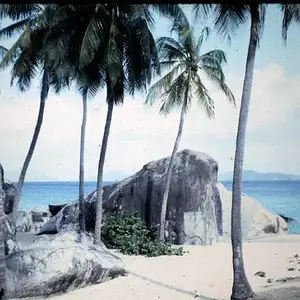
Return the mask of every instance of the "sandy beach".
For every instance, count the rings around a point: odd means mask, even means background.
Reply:
[[[120,255],[126,264],[129,271],[129,275],[100,284],[84,288],[61,295],[52,296],[46,299],[69,300],[85,299],[119,300],[137,299],[150,300],[156,299],[167,300],[201,299],[205,300],[212,299],[230,299],[232,281],[231,246],[228,241],[218,243],[212,246],[185,246],[184,249],[189,252],[182,257],[168,256],[153,258]],[[244,258],[247,275],[255,293],[274,291],[273,300],[288,299],[300,299],[300,259],[296,256],[300,254],[300,235],[286,235],[263,238],[244,242]],[[265,271],[266,277],[254,276],[257,271]],[[284,289],[276,291],[280,287],[287,287],[286,292]],[[287,297],[287,291],[294,295]]]

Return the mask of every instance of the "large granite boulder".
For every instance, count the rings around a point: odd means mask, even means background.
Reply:
[[[6,257],[7,290],[10,298],[15,298],[43,296],[64,292],[89,285],[103,282],[122,275],[126,275],[124,265],[121,259],[102,246],[93,245],[93,240],[89,235],[79,234],[73,231],[71,232],[64,232],[54,235],[48,236],[46,235],[38,237],[33,243],[24,250],[15,252]]]
[[[206,154],[190,150],[183,150],[176,155],[168,202],[167,213],[166,236],[169,242],[177,244],[209,244],[217,241],[219,236],[224,236],[225,240],[230,236],[231,204],[231,192],[227,191],[222,184],[217,184],[217,177],[218,167],[217,162]],[[132,214],[137,213],[149,228],[158,228],[167,166],[169,157],[146,164],[139,172],[120,182],[104,187],[103,192],[104,221],[109,214],[117,210]],[[287,232],[287,224],[282,218],[269,212],[258,201],[243,195],[242,215],[244,239],[258,236],[283,233]],[[76,201],[60,209],[58,214],[43,226],[40,233],[55,233],[78,227],[78,215],[79,211],[78,202]],[[96,204],[96,191],[87,196],[85,206],[87,227],[89,231],[94,231]]]
[[[261,203],[254,199],[244,194],[242,196],[242,233],[244,239],[251,239],[256,237],[260,237],[272,234],[282,234],[287,233],[287,224],[285,220],[281,217],[268,211]],[[231,228],[231,218],[232,196],[232,192],[228,191],[220,182],[217,185],[220,195],[222,203],[223,213],[223,235],[225,239],[230,238]]]
[[[166,235],[170,242],[177,244],[210,244],[216,241],[222,233],[222,209],[218,189],[216,188],[218,165],[214,159],[203,153],[190,150],[184,150],[177,153],[173,170],[168,201]],[[120,182],[104,187],[103,196],[104,217],[115,210],[119,210],[131,214],[137,213],[150,229],[159,227],[161,204],[169,158],[165,158],[147,164],[136,174]],[[42,227],[41,233],[55,233],[74,227],[78,222],[78,203],[76,202],[64,207],[58,214]],[[95,219],[95,191],[86,200],[86,211],[87,227],[93,230]]]

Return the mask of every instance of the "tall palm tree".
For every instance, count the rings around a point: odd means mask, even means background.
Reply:
[[[189,24],[187,20],[184,22],[175,22],[173,29],[178,32],[178,40],[170,37],[162,37],[157,40],[157,45],[160,58],[161,67],[171,69],[168,73],[156,82],[150,89],[146,99],[147,103],[153,104],[156,99],[160,99],[162,102],[160,112],[164,114],[168,114],[175,108],[180,107],[181,109],[179,126],[177,135],[167,170],[165,187],[162,201],[162,205],[160,219],[160,227],[159,238],[163,243],[167,207],[167,203],[174,161],[175,156],[178,150],[182,134],[185,116],[191,104],[192,100],[195,100],[203,107],[209,118],[214,117],[214,102],[204,84],[202,75],[204,75],[218,88],[224,92],[230,102],[235,103],[235,98],[225,82],[225,77],[221,66],[226,62],[226,54],[221,50],[214,50],[201,54],[202,43],[208,38],[210,30],[205,27],[197,41],[193,29]]]
[[[231,300],[245,300],[250,299],[253,295],[253,291],[248,281],[245,271],[243,259],[241,223],[241,204],[242,182],[246,128],[248,118],[253,78],[254,66],[256,52],[263,29],[266,8],[266,4],[253,4],[249,5],[243,4],[236,5],[232,4],[218,4],[214,5],[196,5],[196,11],[207,16],[211,11],[214,16],[214,23],[217,30],[221,35],[229,40],[231,40],[237,29],[244,24],[250,19],[250,35],[244,80],[242,93],[236,142],[232,190],[231,236],[233,258],[233,271],[234,277],[233,282]]]
[[[27,90],[30,86],[31,80],[35,73],[40,59],[38,54],[42,47],[41,36],[46,32],[40,31],[38,36],[31,36],[31,30],[38,22],[43,10],[43,7],[39,5],[20,4],[16,5],[4,4],[0,4],[0,18],[7,18],[7,17],[16,22],[0,30],[0,38],[7,37],[11,37],[16,33],[23,32],[17,40],[4,56],[0,64],[0,68],[6,68],[9,64],[14,62],[12,81],[18,77],[18,85],[21,91]],[[40,106],[37,121],[31,143],[21,170],[17,185],[17,190],[13,206],[13,220],[16,220],[17,213],[19,206],[26,173],[32,157],[40,131],[42,124],[45,105],[45,101],[47,97],[49,88],[49,81],[47,69],[45,66],[42,78],[41,87]]]
[[[233,256],[233,267],[234,277],[231,300],[249,299],[254,295],[245,273],[242,248],[241,215],[242,172],[243,174],[244,151],[247,122],[248,118],[252,87],[255,58],[258,45],[263,32],[266,8],[266,4],[253,4],[249,5],[241,4],[235,5],[231,4],[201,5],[194,6],[197,18],[201,13],[205,18],[212,12],[214,16],[214,22],[218,32],[225,36],[230,40],[240,26],[243,25],[250,19],[250,35],[243,87],[242,93],[237,135],[234,165],[233,184],[231,226],[231,236]],[[300,22],[300,8],[299,4],[279,4],[281,10],[283,14],[282,29],[282,37],[286,42],[287,36],[287,32],[291,22]]]
[[[71,82],[75,82],[77,89],[82,96],[82,102],[83,110],[81,128],[79,170],[79,226],[81,231],[86,231],[84,191],[84,160],[85,140],[87,111],[87,100],[88,96],[95,97],[99,89],[105,87],[105,78],[102,65],[105,47],[100,44],[99,53],[93,56],[92,60],[85,66],[80,64],[80,54],[82,49],[81,45],[86,35],[86,31],[91,17],[95,10],[89,5],[84,12],[80,7],[66,6],[52,5],[51,10],[47,11],[46,22],[49,27],[50,33],[47,38],[47,51],[51,53],[55,53],[55,62],[53,68],[52,83],[57,93],[66,87],[70,87]]]
[[[114,105],[123,103],[125,91],[133,95],[136,89],[142,90],[146,88],[146,84],[151,80],[151,74],[153,70],[153,65],[157,70],[157,63],[155,42],[150,31],[148,26],[145,12],[146,8],[141,5],[129,5],[119,7],[117,5],[106,8],[106,14],[110,17],[107,25],[108,29],[106,55],[103,61],[106,78],[107,101],[108,107],[98,166],[97,185],[97,205],[94,243],[99,245],[101,237],[102,211],[103,172],[108,141]]]

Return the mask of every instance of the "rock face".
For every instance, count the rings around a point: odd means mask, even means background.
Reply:
[[[227,191],[222,184],[217,184],[217,178],[218,166],[216,161],[205,154],[189,150],[183,150],[177,154],[170,189],[167,211],[167,219],[166,236],[169,242],[176,244],[209,244],[217,241],[219,236],[230,237],[231,207],[231,192]],[[167,165],[170,158],[165,158],[147,164],[136,174],[120,182],[104,187],[103,198],[104,218],[112,212],[118,210],[131,214],[137,213],[148,226],[154,228],[159,225],[161,202],[163,194]],[[287,233],[287,224],[282,218],[269,212],[257,201],[244,195],[242,195],[243,205],[242,214],[244,238],[251,238],[264,235]],[[58,214],[43,226],[40,233],[54,233],[63,231],[67,229],[78,228],[78,201],[61,208]],[[92,192],[86,199],[86,213],[87,229],[94,231],[96,204],[95,199],[96,193]]]
[[[206,154],[189,150],[183,150],[176,155],[169,195],[167,213],[168,225],[166,229],[166,235],[172,243],[181,244],[210,244],[218,240],[218,233],[222,235],[222,211],[220,198],[216,186],[218,167],[217,162]],[[169,158],[165,158],[147,164],[136,174],[120,182],[104,187],[103,199],[104,215],[118,209],[131,214],[137,213],[150,228],[159,226],[161,203]],[[74,203],[65,207],[41,229],[41,233],[50,232],[59,232],[65,229],[70,228],[71,224],[76,224],[78,219],[78,203]],[[86,199],[86,218],[89,223],[87,227],[92,229],[94,225],[95,213],[95,192]]]
[[[46,211],[33,211],[27,210],[29,211],[20,211],[18,212],[17,221],[17,232],[32,233],[38,233],[44,224],[45,224],[49,221],[50,217],[50,212]]]
[[[277,215],[273,214],[263,207],[261,203],[256,200],[249,197],[243,194],[242,197],[242,233],[244,239],[249,239],[257,237],[260,237],[272,234],[282,234],[287,233],[287,224],[284,219]],[[217,185],[220,195],[222,201],[223,215],[223,235],[225,239],[230,238],[231,228],[231,216],[232,196],[232,192],[228,191],[220,182]]]
[[[106,281],[115,277],[126,274],[122,260],[110,252],[103,246],[96,246],[92,244],[92,239],[87,235],[80,235],[75,232],[66,232],[55,235],[38,237],[27,249],[13,253],[6,258],[7,274],[7,287],[9,297],[14,298],[42,296],[46,296],[71,290],[77,288]]]
[[[67,205],[68,204],[54,205],[49,204],[49,211],[51,215],[51,216],[55,216],[63,207]]]

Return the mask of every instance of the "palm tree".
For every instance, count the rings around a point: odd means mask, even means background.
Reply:
[[[124,99],[124,93],[127,92],[133,96],[136,89],[142,90],[146,88],[146,84],[151,80],[151,74],[153,70],[153,63],[157,70],[157,64],[155,42],[149,29],[145,13],[146,5],[129,5],[118,7],[118,4],[106,9],[106,14],[110,17],[107,26],[108,35],[106,38],[106,55],[103,61],[105,71],[107,96],[106,101],[108,105],[107,113],[98,166],[97,185],[97,205],[94,243],[99,245],[101,238],[102,210],[103,172],[108,141],[114,105],[123,103]]]
[[[249,18],[251,22],[250,29],[250,35],[242,95],[237,134],[233,176],[232,193],[231,233],[231,239],[233,255],[233,271],[234,275],[231,300],[245,299],[249,299],[254,295],[245,273],[243,258],[242,243],[241,220],[241,205],[242,179],[246,130],[251,94],[255,59],[257,47],[261,36],[264,23],[266,4],[253,4],[249,5],[243,4],[238,5],[228,4],[215,5],[196,5],[196,9],[206,15],[212,11],[215,17],[214,21],[216,29],[223,37],[227,37],[229,42],[239,26],[244,25]]]
[[[178,150],[182,134],[185,116],[194,98],[203,108],[210,119],[214,116],[214,102],[203,82],[200,72],[207,77],[214,84],[225,93],[230,102],[235,103],[235,98],[225,82],[225,77],[221,66],[226,62],[226,54],[221,50],[213,50],[203,54],[200,53],[203,42],[208,38],[210,30],[205,27],[197,41],[195,37],[193,29],[186,19],[184,23],[176,22],[172,28],[178,32],[178,39],[176,40],[170,37],[162,37],[157,40],[157,45],[160,58],[160,63],[162,68],[171,68],[171,70],[151,87],[147,96],[146,102],[152,104],[158,97],[162,102],[160,112],[164,114],[168,114],[175,108],[180,107],[181,109],[179,128],[167,170],[165,187],[162,202],[162,206],[160,218],[160,226],[159,239],[163,242],[168,197],[175,156]]]
[[[214,16],[214,20],[215,26],[219,33],[224,36],[230,41],[238,28],[246,23],[250,18],[250,35],[243,87],[242,93],[236,142],[232,191],[231,236],[233,256],[233,267],[234,277],[231,300],[249,299],[254,295],[245,273],[242,248],[241,215],[242,172],[243,173],[244,152],[247,124],[253,79],[254,65],[256,53],[263,31],[266,9],[266,4],[255,4],[247,5],[243,4],[235,5],[231,4],[201,5],[194,5],[197,18],[201,13],[205,18],[212,12]],[[278,4],[283,13],[282,30],[282,37],[286,42],[287,36],[287,32],[291,22],[300,22],[300,6],[297,4]]]
[[[38,36],[31,36],[31,28],[36,25],[43,10],[43,7],[39,5],[34,5],[20,4],[16,5],[2,4],[0,7],[0,18],[9,18],[16,22],[0,30],[0,38],[5,37],[12,37],[14,33],[23,32],[11,48],[5,54],[0,65],[2,69],[7,67],[10,63],[14,62],[12,81],[18,77],[18,85],[21,91],[26,91],[30,86],[31,80],[35,74],[40,60],[39,53],[42,45],[40,37],[46,32],[37,30]],[[47,67],[45,67],[42,77],[41,87],[40,106],[37,120],[32,140],[24,162],[22,168],[18,181],[16,195],[14,201],[12,219],[16,220],[17,213],[19,206],[26,173],[35,149],[36,144],[42,124],[45,105],[45,101],[47,97],[49,88],[49,81]]]

